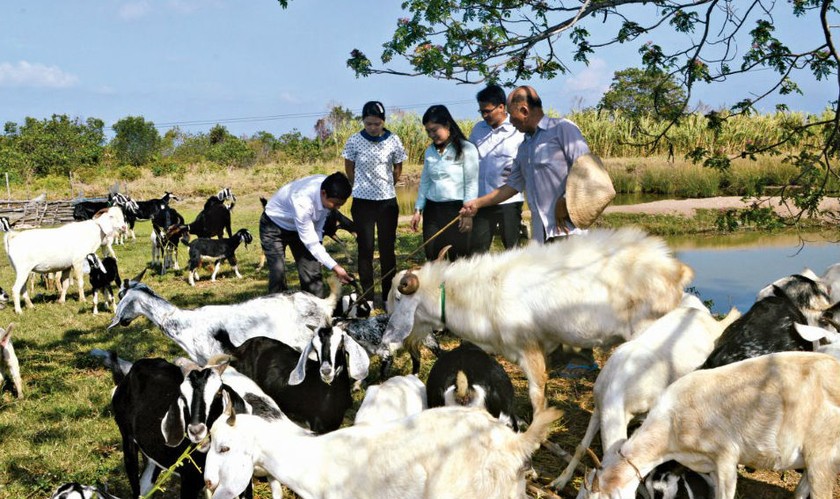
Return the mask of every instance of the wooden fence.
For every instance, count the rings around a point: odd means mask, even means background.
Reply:
[[[106,201],[106,198],[65,200],[49,200],[43,195],[31,200],[0,200],[0,215],[8,218],[11,226],[16,229],[60,225],[74,221],[73,214],[74,205],[81,201]]]

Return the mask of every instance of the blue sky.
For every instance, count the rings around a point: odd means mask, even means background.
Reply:
[[[190,132],[207,131],[218,121],[238,136],[264,130],[277,135],[296,129],[310,136],[316,119],[338,104],[359,113],[365,100],[382,100],[386,106],[422,113],[430,104],[445,103],[457,118],[475,118],[476,105],[473,100],[477,87],[424,78],[409,78],[383,75],[357,79],[345,64],[351,49],[358,48],[376,59],[402,13],[399,0],[370,2],[327,0],[292,0],[285,11],[273,0],[3,0],[0,4],[0,121],[21,123],[27,115],[41,120],[55,114],[104,119],[107,128],[123,117],[139,115],[165,129],[173,123]],[[562,113],[576,107],[594,105],[609,85],[614,71],[639,62],[635,50],[628,47],[594,55],[589,66],[571,66],[572,72],[551,81],[533,81],[547,106]],[[837,93],[836,85],[805,82],[806,97],[787,100],[792,109],[819,112]],[[699,89],[698,98],[714,107],[736,102],[738,83],[726,88]],[[805,38],[814,29],[786,22],[781,29]],[[750,78],[761,80],[760,72]]]

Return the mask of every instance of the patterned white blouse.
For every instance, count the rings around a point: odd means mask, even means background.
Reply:
[[[379,142],[374,142],[365,138],[359,133],[355,133],[347,140],[342,156],[346,159],[355,162],[355,176],[352,194],[353,198],[372,200],[383,200],[396,198],[393,173],[393,165],[404,162],[408,157],[401,141],[397,135],[392,133],[385,139]]]

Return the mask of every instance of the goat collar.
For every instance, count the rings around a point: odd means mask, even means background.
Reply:
[[[445,329],[446,323],[446,301],[445,282],[441,282],[440,287],[439,285],[440,291],[441,321]]]
[[[621,450],[620,448],[618,451],[619,456],[625,461],[629,464],[629,465],[634,471],[638,478],[640,482],[644,482],[644,478],[642,476],[639,469],[630,459],[625,456]]]

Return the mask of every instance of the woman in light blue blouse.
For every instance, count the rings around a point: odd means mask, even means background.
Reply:
[[[460,208],[463,202],[476,198],[478,191],[478,179],[479,159],[476,147],[468,141],[446,107],[442,105],[433,105],[425,112],[422,118],[423,125],[432,143],[424,152],[424,162],[414,214],[411,220],[411,227],[416,233],[422,217],[424,243],[459,215]],[[450,227],[425,247],[425,253],[428,260],[434,259],[442,248],[448,245],[452,245],[449,255],[451,259],[469,254],[469,236],[472,229],[472,217],[462,217],[458,224]]]

